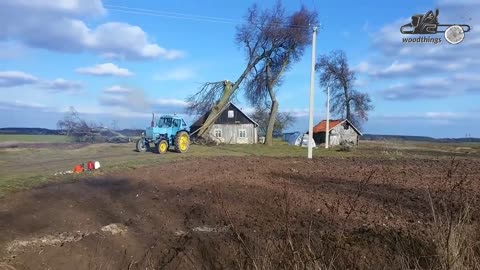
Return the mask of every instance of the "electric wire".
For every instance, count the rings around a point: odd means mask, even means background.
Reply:
[[[212,23],[233,24],[238,24],[243,22],[241,21],[227,18],[207,16],[183,13],[162,11],[160,10],[140,8],[135,8],[123,6],[111,5],[103,5],[108,9],[106,10],[140,15],[151,16],[169,18],[178,19],[208,22]],[[281,24],[282,26],[295,29],[308,29],[312,26],[297,25],[285,24]]]

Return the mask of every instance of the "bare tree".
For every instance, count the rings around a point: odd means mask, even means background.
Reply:
[[[246,95],[250,102],[256,105],[270,98],[272,106],[270,114],[271,121],[270,134],[272,133],[278,106],[273,88],[280,83],[280,78],[291,63],[299,59],[310,40],[308,26],[316,22],[316,14],[308,12],[304,7],[290,16],[286,16],[280,0],[273,9],[261,11],[254,5],[248,9],[245,23],[237,27],[236,42],[239,46],[243,47],[246,53],[247,65],[243,72],[235,83],[228,81],[206,83],[198,92],[187,99],[189,104],[187,111],[192,114],[204,114],[209,111],[211,112],[197,135],[203,136],[217,118],[219,113],[224,107],[235,95],[237,90],[244,80],[248,80],[246,87]]]
[[[347,58],[344,52],[340,50],[331,52],[329,55],[323,55],[318,58],[316,66],[316,69],[320,76],[320,84],[326,91],[326,87],[330,85],[331,93],[331,112],[349,120],[357,126],[360,127],[363,122],[368,120],[368,112],[374,108],[370,97],[367,93],[361,93],[355,89],[355,83],[356,79],[355,72],[349,68]]]
[[[98,127],[94,122],[89,124],[83,119],[81,119],[79,114],[72,105],[65,114],[63,119],[57,122],[57,128],[65,132],[67,136],[72,137],[75,141],[80,142],[94,142],[96,138],[95,131]]]
[[[90,132],[91,128],[90,127],[86,122],[86,121],[80,118],[79,114],[73,106],[71,106],[67,112],[65,114],[63,119],[58,121],[57,124],[57,128],[61,130],[65,131],[68,136],[72,136],[73,134],[80,133],[85,133]]]
[[[252,119],[256,121],[259,125],[259,130],[261,134],[266,134],[270,118],[270,106],[257,106],[254,112],[250,115]],[[286,112],[279,112],[276,118],[273,131],[273,134],[280,134],[294,123],[296,118],[290,113]]]
[[[274,88],[281,86],[283,74],[290,68],[292,64],[300,59],[305,49],[311,43],[310,26],[316,23],[316,14],[303,7],[298,11],[287,17],[280,1],[276,5],[272,10],[266,10],[260,13],[255,11],[251,12],[252,21],[259,21],[268,22],[263,31],[257,34],[257,36],[251,34],[254,25],[242,29],[242,36],[248,37],[253,40],[246,39],[246,45],[255,40],[268,40],[268,42],[260,46],[257,50],[266,51],[265,45],[268,48],[273,48],[269,54],[256,66],[250,75],[246,84],[246,96],[250,103],[256,106],[268,100],[271,105],[265,143],[268,145],[272,145],[273,134],[279,105]]]

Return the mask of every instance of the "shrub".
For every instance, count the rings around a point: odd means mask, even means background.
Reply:
[[[346,152],[351,152],[355,145],[354,142],[345,140],[343,140],[340,144],[340,145],[339,151]]]

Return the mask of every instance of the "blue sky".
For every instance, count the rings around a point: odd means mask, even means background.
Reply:
[[[196,91],[204,81],[236,80],[246,64],[243,49],[234,43],[235,27],[241,23],[247,8],[256,1],[209,1],[83,0],[5,0],[0,3],[0,127],[27,126],[53,128],[69,106],[74,106],[85,119],[109,125],[115,120],[120,128],[141,128],[148,124],[151,112],[184,114],[185,98]],[[371,94],[375,108],[361,130],[366,133],[420,135],[439,137],[480,137],[480,74],[480,31],[476,28],[480,21],[480,2],[475,0],[397,1],[351,1],[293,0],[283,2],[288,11],[295,11],[302,4],[318,12],[322,26],[317,38],[317,56],[340,48],[346,52],[350,65],[357,73],[357,90]],[[439,20],[441,24],[469,24],[472,28],[461,44],[451,45],[444,40],[439,44],[404,44],[399,29],[414,14],[420,14],[436,8],[440,9]],[[307,49],[304,56],[285,76],[283,85],[277,89],[281,111],[288,111],[298,117],[292,130],[307,130],[311,47]],[[316,77],[315,122],[325,118],[325,95]],[[275,1],[257,1],[261,7],[271,7]],[[240,98],[239,105],[249,112],[251,107]],[[443,39],[443,34],[431,35]]]

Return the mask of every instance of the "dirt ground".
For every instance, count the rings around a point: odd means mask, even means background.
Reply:
[[[0,201],[0,269],[271,269],[289,268],[286,257],[310,258],[338,269],[393,269],[387,264],[396,260],[399,254],[419,259],[420,263],[428,263],[433,250],[429,233],[432,221],[432,206],[446,202],[451,203],[450,207],[460,207],[468,198],[472,207],[471,212],[474,227],[479,221],[478,196],[480,176],[480,161],[463,159],[458,162],[442,159],[412,159],[390,160],[378,158],[317,158],[311,161],[300,158],[248,157],[191,158],[151,167],[93,175],[71,183],[56,183],[8,195]]]

